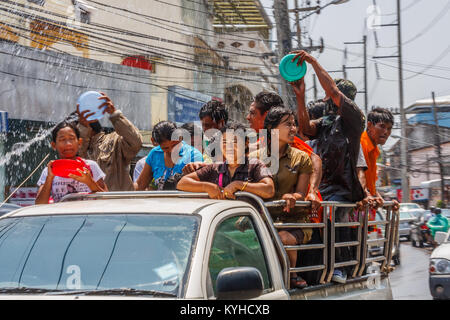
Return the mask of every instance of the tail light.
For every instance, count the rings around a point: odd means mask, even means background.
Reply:
[[[381,238],[383,236],[382,233],[382,232],[380,228],[377,228],[377,232],[379,237]]]

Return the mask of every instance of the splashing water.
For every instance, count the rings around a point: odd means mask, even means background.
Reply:
[[[9,163],[14,156],[20,156],[29,150],[31,146],[46,139],[50,135],[52,131],[59,123],[59,121],[56,125],[48,129],[43,130],[38,133],[34,138],[29,141],[25,143],[17,143],[18,147],[15,148],[10,152],[4,155],[0,161],[0,166],[4,166],[4,165]],[[73,121],[77,120],[77,114],[73,113],[61,121],[73,122]]]

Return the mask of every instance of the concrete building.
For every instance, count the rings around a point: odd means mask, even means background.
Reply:
[[[149,143],[152,126],[163,119],[181,122],[196,121],[200,106],[211,99],[225,100],[233,119],[243,120],[253,95],[263,90],[277,90],[276,61],[271,60],[270,37],[271,24],[259,0],[236,1],[238,6],[215,0],[131,0],[126,2],[119,0],[18,0],[0,2],[0,110],[6,111],[10,122],[9,131],[2,136],[1,153],[13,156],[4,169],[1,189],[8,193],[9,189],[19,184],[50,150],[48,146],[48,136],[41,139],[16,157],[15,153],[40,133],[44,132],[75,110],[76,100],[81,93],[88,90],[102,91],[108,94],[117,106],[142,132],[145,142]],[[37,173],[24,187],[33,186],[37,179]],[[110,126],[106,119],[102,125]]]
[[[148,114],[152,124],[167,119],[172,106],[168,105],[170,86],[176,86],[193,92],[183,98],[190,100],[199,92],[204,99],[225,99],[234,114],[236,103],[247,104],[249,93],[254,94],[265,89],[276,90],[275,66],[270,60],[269,36],[272,26],[259,0],[241,1],[236,6],[220,1],[195,1],[181,0],[168,2],[156,0],[133,0],[125,2],[118,0],[85,1],[81,0],[21,0],[12,2],[8,1],[0,3],[3,14],[0,23],[0,39],[41,50],[66,53],[75,56],[150,70],[150,75],[140,81],[148,82],[151,95],[147,105],[141,107],[151,110]],[[202,100],[196,104],[207,102]]]
[[[441,178],[439,169],[436,142],[436,129],[432,107],[433,101],[429,99],[417,101],[406,109],[408,120],[407,136],[402,138],[407,141],[408,149],[408,170],[413,201],[422,202],[426,204],[434,204],[441,198],[440,183]],[[439,135],[441,150],[441,159],[443,164],[444,180],[446,187],[444,197],[448,204],[450,192],[450,111],[450,96],[438,97],[435,99],[439,129]],[[388,166],[384,169],[388,170],[391,179],[390,184],[400,184],[401,176],[400,165],[401,167],[400,154],[400,140],[398,140],[388,152]]]

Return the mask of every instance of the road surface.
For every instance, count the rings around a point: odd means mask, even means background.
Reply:
[[[394,300],[431,300],[432,298],[429,289],[428,280],[429,276],[428,272],[431,250],[427,248],[416,248],[412,247],[410,242],[401,242],[400,251],[401,249],[401,265],[396,267],[396,268],[390,275],[390,279]]]

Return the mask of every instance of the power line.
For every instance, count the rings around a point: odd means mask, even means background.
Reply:
[[[421,1],[423,0],[414,0],[416,1],[406,7],[402,9],[401,10],[403,14],[405,12],[416,5]],[[381,14],[381,16],[392,16],[398,14],[395,12],[393,13],[385,14]],[[373,0],[374,4],[375,6],[377,1]]]
[[[210,74],[215,75],[219,75],[228,78],[236,79],[246,81],[261,82],[265,82],[246,78],[236,77],[231,76],[226,74],[221,74],[200,70],[196,70],[172,64],[168,64],[161,61],[159,63],[166,66],[178,68],[186,70]],[[216,68],[234,72],[245,73],[255,76],[266,77],[274,77],[270,75],[260,74],[244,70],[229,68],[220,67],[216,65],[206,64],[208,63],[203,63],[200,65],[204,66]],[[84,45],[83,47],[93,50],[110,53],[110,54],[122,56],[123,53],[103,48],[100,48],[89,45]],[[64,38],[47,35],[51,38],[74,44],[79,45],[81,44],[75,41],[71,41]],[[194,60],[180,59],[173,59],[182,61],[180,62],[190,63],[197,66],[200,64]],[[117,42],[112,42],[111,40],[88,34],[86,34],[92,37],[111,43],[117,44]],[[5,23],[4,24],[26,32],[30,31],[26,29],[16,25],[12,25]],[[154,53],[154,52],[141,49],[137,49],[146,53]],[[30,32],[37,34],[41,33],[31,30]],[[136,47],[130,47],[136,51]],[[25,37],[23,34],[19,36]],[[111,44],[108,45],[111,46]]]
[[[402,45],[406,45],[414,41],[422,36],[435,26],[447,13],[450,9],[450,2],[443,8],[445,9],[440,10],[438,14],[432,19],[430,23],[417,34],[408,40],[404,42],[402,42]],[[389,49],[397,47],[396,45],[392,46],[379,46],[380,48]]]
[[[382,63],[374,59],[372,58],[374,57],[368,57],[368,59],[372,61],[389,67],[398,69],[398,66],[393,66],[388,64]],[[422,71],[421,75],[430,76],[428,77],[433,77],[441,79],[450,80],[450,78],[424,73]],[[329,49],[337,51],[344,52],[344,50],[330,46],[331,45],[326,45],[325,47]],[[416,72],[418,71],[404,69],[405,71],[415,73],[419,73],[421,72]],[[361,57],[361,54],[349,52],[347,52],[348,54],[357,55]],[[416,63],[408,62],[404,63],[407,64],[414,64]],[[443,69],[441,70],[445,70],[446,67],[442,67]],[[399,81],[397,80],[391,80],[394,81]]]
[[[427,70],[431,67],[437,63],[443,58],[450,52],[450,45],[429,65],[425,67],[420,71],[416,73],[416,74],[406,78],[403,80],[408,80],[423,74],[423,72]]]
[[[92,26],[103,28],[106,30],[118,30],[127,35],[145,38],[151,40],[166,42],[171,44],[183,46],[192,48],[201,49],[205,49],[205,47],[193,45],[186,43],[155,36],[141,34],[127,30],[122,29],[110,26],[96,23],[84,24],[82,27],[88,29],[94,27]],[[66,16],[42,9],[33,7],[28,7],[24,5],[6,0],[3,0],[2,2],[28,9],[64,19],[67,19],[67,16]],[[147,24],[156,27],[162,28],[164,30],[168,31],[181,33],[186,36],[194,36],[191,34],[182,33],[185,31],[180,29],[176,31],[162,27],[160,24],[155,24],[144,21],[138,20],[133,18],[108,11],[104,9],[104,11],[119,15],[128,19]],[[42,16],[38,16],[36,13],[32,15],[33,18],[37,17],[43,20],[51,21],[59,25],[66,25],[66,23],[59,21],[52,20],[48,18]],[[254,52],[246,50],[240,49],[242,51],[238,54],[242,56],[258,57]],[[230,54],[237,54],[239,53],[219,49],[215,49],[216,52],[220,52]],[[23,16],[24,14],[18,13],[19,16]],[[130,11],[125,9],[121,9],[127,12]],[[248,52],[248,54],[244,54],[243,52]],[[151,18],[156,19],[155,16]],[[212,33],[214,31],[208,30]],[[261,39],[254,39],[259,41]],[[11,10],[6,10],[9,12]],[[97,2],[91,1],[95,3]]]
[[[195,53],[191,53],[182,51],[159,47],[155,46],[148,45],[148,47],[159,49],[171,52],[171,51],[174,52],[181,53],[185,55],[190,55],[196,57]],[[141,45],[141,43],[140,43],[126,39],[124,39],[117,37],[112,36],[108,34],[100,33],[102,35],[114,39],[121,41],[133,43],[137,45]],[[268,67],[263,64],[248,62],[247,65],[253,65],[261,67]],[[95,30],[95,34],[98,35],[99,33],[100,28],[94,28],[90,27],[85,29],[87,29]],[[173,55],[169,57],[172,58],[176,57],[184,60],[183,56]],[[238,61],[232,60],[228,60],[231,62],[242,63]],[[127,47],[127,45],[123,44],[119,44],[119,45]],[[131,34],[129,35],[134,36],[138,37],[136,36],[138,35]],[[101,40],[108,41],[110,40],[104,39]],[[194,60],[190,60],[191,63]],[[157,54],[161,54],[159,53],[154,53]],[[134,49],[136,48],[131,48]]]
[[[131,79],[118,78],[117,76],[111,76],[111,74],[123,75],[126,76],[135,77],[138,75],[116,71],[101,69],[93,69],[87,66],[81,65],[77,66],[73,65],[68,65],[67,62],[72,62],[65,59],[65,64],[63,65],[57,62],[51,62],[47,60],[42,60],[34,58],[23,56],[0,50],[0,54],[8,55],[32,61],[39,62],[56,67],[89,73],[92,74],[110,78],[124,80],[136,83],[144,84],[154,86],[162,87],[150,82],[144,82]],[[139,75],[140,78],[151,80],[161,80],[156,78],[147,77]],[[221,95],[221,93],[216,92],[202,91],[205,93],[216,95]],[[59,55],[58,57],[49,55],[44,52],[40,53],[45,54],[49,57],[62,60]],[[153,91],[147,93],[163,93]],[[103,72],[108,74],[102,74],[96,72]],[[207,84],[205,83],[195,83],[198,84]],[[176,83],[180,83],[180,81],[176,81]],[[93,70],[98,71],[93,73]],[[171,81],[169,80],[162,80],[165,81]],[[163,88],[167,91],[165,87]],[[144,93],[143,91],[139,93]]]
[[[96,1],[88,0],[90,3],[94,3],[103,7],[109,8],[133,14],[142,17],[149,19],[167,23],[174,24],[204,31],[211,33],[210,35],[202,34],[208,36],[215,36],[215,32],[212,30],[180,22],[176,22],[162,18],[144,14],[129,10],[129,9],[122,8],[97,2]],[[260,41],[261,39],[254,38],[242,35],[236,35],[236,37],[249,40],[255,40]],[[120,14],[103,9],[99,9],[99,7],[93,6],[100,10],[111,13],[116,14],[120,16]],[[269,42],[276,42],[276,40],[263,40]],[[180,31],[184,31],[184,30],[174,27],[172,27]],[[233,36],[232,38],[228,38],[233,40],[236,38]],[[139,20],[135,20],[140,22],[145,23],[145,22]],[[131,18],[126,16],[125,16],[127,18]],[[202,33],[197,33],[200,34]]]

